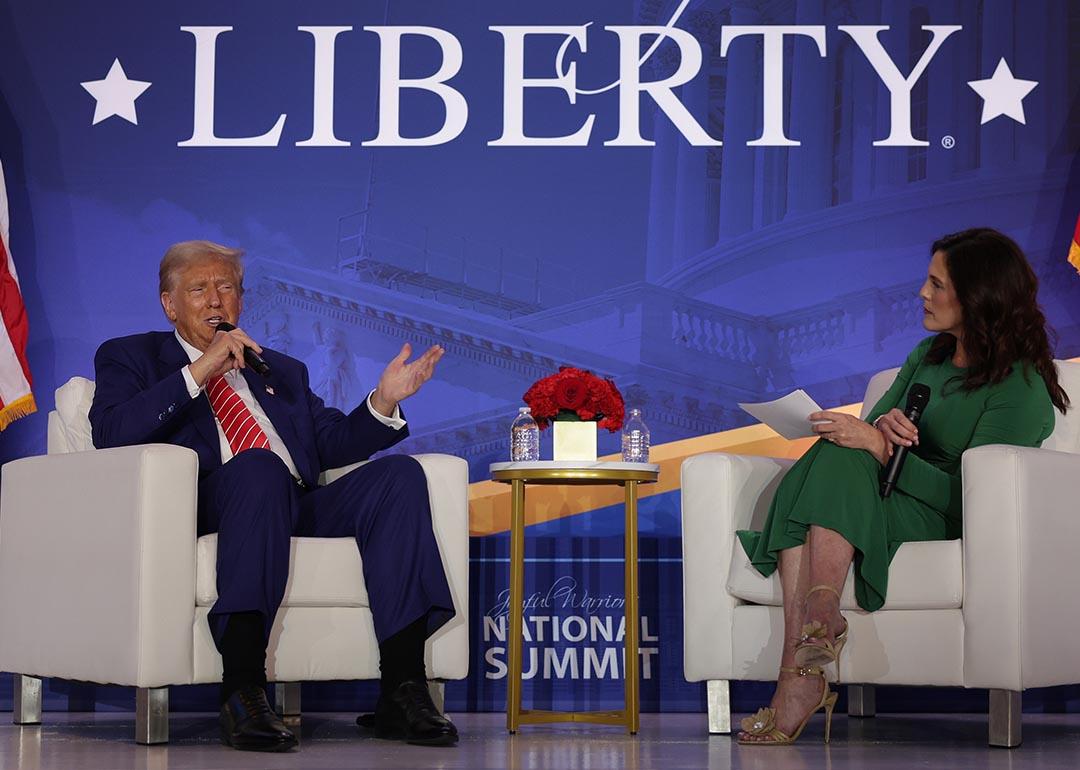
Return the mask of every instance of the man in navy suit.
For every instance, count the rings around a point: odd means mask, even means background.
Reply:
[[[437,710],[428,693],[424,660],[424,641],[455,614],[454,607],[432,528],[426,479],[419,463],[406,456],[389,456],[370,462],[323,488],[316,485],[321,471],[357,462],[406,438],[408,431],[399,404],[427,382],[444,351],[435,345],[411,363],[408,343],[388,366],[366,401],[348,414],[328,407],[310,390],[307,370],[300,361],[260,346],[241,329],[219,330],[221,322],[236,326],[242,307],[242,252],[205,241],[190,241],[171,246],[160,264],[159,285],[162,308],[176,329],[108,340],[95,357],[96,390],[90,416],[96,448],[148,443],[172,443],[191,448],[199,454],[198,534],[218,533],[217,572],[218,599],[209,613],[210,630],[223,659],[220,724],[223,742],[241,750],[285,751],[296,745],[296,738],[270,707],[265,697],[267,638],[288,581],[290,536],[355,537],[361,555],[380,652],[381,692],[375,715],[366,721],[379,735],[427,745],[449,745],[457,742],[457,729]],[[264,378],[245,365],[245,346],[260,354],[271,369]]]

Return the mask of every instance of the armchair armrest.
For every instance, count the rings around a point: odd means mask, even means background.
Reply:
[[[681,466],[683,556],[684,628],[684,673],[689,682],[730,677],[732,614],[738,601],[722,588],[728,578],[735,530],[762,524],[780,479],[794,461],[783,459],[720,453],[711,453],[688,458]]]
[[[19,459],[3,466],[0,487],[0,650],[0,669],[19,673],[148,687],[188,682],[192,679],[197,475],[197,454],[189,449],[168,445],[144,445]]]
[[[1013,690],[1080,682],[1080,657],[1076,652],[1080,631],[1080,606],[1072,596],[1075,566],[1080,550],[1080,455],[1054,451],[992,444],[967,451],[962,458],[964,514],[963,559],[964,581],[964,680],[966,686]]]

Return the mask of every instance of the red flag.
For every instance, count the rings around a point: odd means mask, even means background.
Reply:
[[[1080,272],[1080,216],[1078,216],[1076,227],[1070,247],[1068,259],[1069,263]]]
[[[28,325],[26,313],[9,245],[9,219],[2,163],[0,165],[0,317],[2,321],[0,325],[0,430],[4,429],[14,420],[37,411],[31,388],[31,378],[26,353],[28,334]]]

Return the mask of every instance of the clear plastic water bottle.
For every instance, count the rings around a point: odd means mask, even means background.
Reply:
[[[650,433],[641,416],[641,409],[634,408],[630,410],[629,417],[624,424],[622,431],[622,458],[624,462],[634,462],[645,463],[649,462],[650,440]]]
[[[539,460],[539,428],[537,422],[532,418],[530,407],[520,407],[518,415],[512,424],[511,433],[511,462],[526,462]]]

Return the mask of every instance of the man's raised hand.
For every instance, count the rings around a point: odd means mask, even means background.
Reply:
[[[414,394],[432,377],[435,366],[446,351],[439,345],[432,346],[418,358],[411,362],[407,362],[413,348],[406,342],[399,353],[386,367],[372,396],[372,406],[381,414],[388,417],[392,415],[399,402]]]

